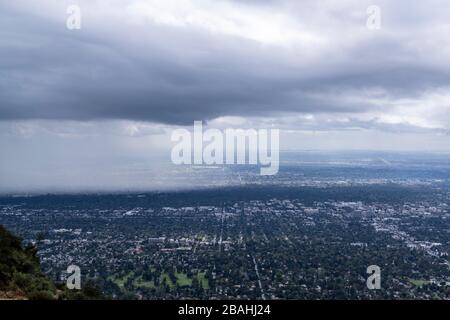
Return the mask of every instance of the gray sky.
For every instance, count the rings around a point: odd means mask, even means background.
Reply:
[[[171,130],[203,119],[214,127],[275,127],[283,129],[280,142],[283,149],[349,149],[450,151],[448,135],[450,126],[450,7],[447,0],[417,1],[319,1],[273,0],[269,1],[183,0],[118,0],[72,1],[54,0],[26,1],[17,0],[0,2],[0,188],[26,186],[32,178],[34,184],[70,185],[70,179],[99,182],[92,173],[97,172],[109,182],[109,172],[155,157],[168,160]],[[81,8],[81,30],[66,29],[67,7],[75,3]],[[366,26],[368,6],[376,4],[381,10],[380,30],[371,30]]]

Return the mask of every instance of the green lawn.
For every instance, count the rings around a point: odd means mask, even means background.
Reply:
[[[171,288],[175,287],[174,286],[174,285],[171,280],[168,274],[169,273],[164,272],[162,274],[161,272],[160,279],[160,283],[162,284],[165,278],[165,280],[167,285]]]
[[[156,287],[155,286],[154,281],[146,281],[141,278],[143,277],[139,277],[134,280],[133,284],[135,287],[151,289]]]
[[[125,284],[129,279],[133,279],[133,285],[138,288],[146,288],[151,289],[156,287],[154,281],[147,281],[143,280],[142,276],[135,278],[134,272],[130,272],[122,276],[109,276],[108,279],[114,282],[119,288],[123,289]],[[192,286],[193,279],[189,278],[186,273],[179,272],[175,272],[176,280],[176,284],[181,287],[186,286]],[[201,286],[205,289],[209,289],[209,285],[208,280],[205,276],[205,272],[198,271],[195,276]],[[171,280],[167,272],[162,272],[159,277],[159,282],[161,286],[164,280],[167,285],[172,289],[175,285]]]
[[[418,287],[421,287],[427,284],[429,284],[429,281],[425,280],[415,279],[410,279],[410,282],[414,285]]]
[[[108,277],[108,279],[112,281],[123,290],[124,286],[128,279],[134,277],[134,273],[133,272],[129,272],[129,273],[121,277],[113,276]]]
[[[197,277],[198,280],[201,285],[202,285],[203,289],[209,289],[209,286],[208,279],[205,278],[205,272],[198,272]]]
[[[192,279],[188,278],[186,274],[178,272],[174,274],[176,275],[177,280],[177,284],[180,286],[191,286],[192,284]]]

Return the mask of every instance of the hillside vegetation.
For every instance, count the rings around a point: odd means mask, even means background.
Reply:
[[[96,299],[101,297],[100,291],[88,282],[82,290],[76,291],[69,290],[63,285],[56,285],[41,272],[39,259],[36,254],[37,250],[35,246],[29,246],[23,247],[20,239],[12,234],[2,226],[0,224],[0,299],[37,299],[41,300],[66,299]]]

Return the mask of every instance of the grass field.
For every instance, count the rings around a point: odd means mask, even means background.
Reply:
[[[121,277],[112,276],[108,277],[108,280],[110,280],[114,282],[119,288],[123,289],[125,284],[128,280],[129,278],[133,278],[134,277],[134,273],[133,272],[129,272],[129,273]]]
[[[205,278],[205,272],[198,272],[197,277],[197,278],[199,282],[205,290],[209,289],[209,286],[208,279]]]
[[[142,278],[142,276],[136,277],[132,271],[122,276],[109,276],[108,279],[114,282],[119,288],[124,289],[125,284],[129,279],[133,279],[133,286],[139,288],[144,288],[151,289],[156,288],[155,281],[147,281]],[[176,280],[176,284],[171,280],[167,272],[162,272],[159,277],[159,286],[161,287],[164,282],[169,288],[173,288],[175,284],[181,287],[186,286],[192,286],[193,279],[188,277],[187,274],[180,272],[175,272]],[[209,285],[208,280],[205,276],[205,272],[198,271],[195,276],[200,285],[206,290],[209,289]],[[154,273],[155,269],[152,270]]]
[[[140,288],[146,288],[150,289],[155,288],[155,286],[154,281],[146,281],[141,278],[143,277],[139,277],[135,279],[133,283],[134,286]]]
[[[192,284],[192,279],[188,278],[186,274],[177,272],[175,275],[177,279],[177,284],[180,286],[191,286]]]
[[[427,284],[429,284],[430,281],[417,279],[410,279],[410,282],[414,285],[418,287],[421,287]]]

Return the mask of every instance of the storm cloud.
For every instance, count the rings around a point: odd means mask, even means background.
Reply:
[[[171,124],[188,124],[195,120],[209,120],[225,116],[256,117],[276,117],[293,114],[329,114],[331,118],[339,114],[371,123],[382,115],[396,117],[401,123],[445,129],[450,124],[450,117],[441,115],[449,109],[450,64],[449,7],[446,1],[432,1],[412,7],[408,1],[379,1],[382,21],[380,30],[369,30],[366,25],[368,2],[364,1],[271,1],[262,3],[255,1],[65,1],[46,0],[3,2],[0,7],[0,120],[44,119],[84,121],[114,119],[132,120]],[[74,2],[81,8],[81,30],[66,29],[67,7]],[[428,109],[422,123],[414,123],[422,109],[413,109],[419,104]],[[427,99],[438,93],[442,100]]]

